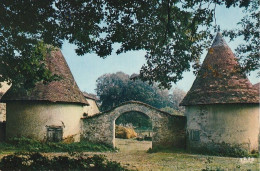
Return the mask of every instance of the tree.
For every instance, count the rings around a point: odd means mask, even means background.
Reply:
[[[39,81],[43,81],[43,83],[47,83],[53,80],[57,80],[61,78],[57,75],[53,74],[45,68],[44,58],[50,53],[53,48],[52,46],[49,46],[40,41],[34,46],[29,48],[30,50],[22,52],[16,56],[14,51],[13,53],[4,52],[3,56],[0,55],[2,61],[0,64],[0,82],[6,81],[10,86],[11,82],[13,87],[15,91],[18,88],[20,92],[23,88],[25,90],[32,88]],[[3,47],[0,47],[0,51],[3,50],[2,52],[6,50],[4,45]],[[15,55],[15,57],[11,56]],[[1,35],[0,38],[1,40]]]
[[[179,105],[185,96],[186,94],[186,92],[181,89],[177,87],[175,87],[172,91],[172,92],[169,97],[171,102],[172,102],[172,105],[175,110],[182,112],[184,112],[184,107],[180,106]]]
[[[146,115],[142,113],[132,111],[123,114],[116,119],[115,123],[118,125],[123,124],[121,125],[125,126],[130,123],[134,126],[135,129],[141,128],[146,129],[151,129],[152,127],[152,122],[150,118]]]
[[[163,108],[161,108],[161,110],[172,114],[175,115],[184,115],[185,108],[183,106],[179,106],[179,105],[184,97],[185,97],[186,93],[186,92],[181,89],[177,87],[175,87],[169,95],[169,98],[171,105],[167,106]]]
[[[127,51],[143,49],[147,51],[146,58],[147,62],[142,68],[139,75],[140,78],[151,83],[159,81],[159,85],[169,88],[171,82],[176,82],[182,78],[182,73],[190,69],[191,64],[195,67],[203,50],[208,47],[210,38],[212,38],[211,32],[214,27],[213,21],[216,4],[228,7],[232,6],[243,8],[253,15],[249,21],[245,19],[241,21],[242,25],[246,25],[250,26],[250,23],[256,23],[259,27],[259,22],[257,18],[259,14],[257,1],[242,0],[238,1],[230,0],[131,0],[124,1],[120,0],[51,0],[47,1],[43,0],[2,0],[0,6],[0,58],[2,62],[0,68],[0,81],[16,82],[14,84],[33,85],[34,80],[50,80],[48,76],[42,76],[35,71],[43,66],[34,63],[40,63],[40,58],[32,54],[36,48],[39,41],[56,46],[61,47],[64,39],[78,46],[76,50],[78,55],[93,52],[104,58],[112,52],[114,43],[121,43],[121,47],[115,51],[119,54]],[[238,51],[244,54],[250,51],[255,47],[259,47],[259,32],[255,26],[255,30],[249,30],[245,32],[237,32],[233,34],[231,38],[243,35],[245,40],[251,39],[246,46]],[[259,58],[256,48],[248,58],[244,59],[246,70],[254,70],[258,68]],[[249,10],[250,6],[255,6]]]
[[[122,102],[126,101],[125,98],[125,96],[122,96],[124,90],[127,83],[129,79],[129,77],[128,75],[121,72],[119,72],[115,74],[105,74],[100,77],[96,80],[97,84],[97,88],[96,89],[97,95],[99,98],[99,102],[101,103],[100,108],[102,111],[111,109],[113,107],[116,105],[120,104]]]
[[[118,72],[114,74],[105,74],[97,79],[97,89],[96,87],[97,96],[99,97],[101,105],[100,107],[102,111],[108,110],[124,102],[133,100],[136,101],[140,101],[148,104],[157,108],[161,108],[170,105],[169,94],[168,90],[161,90],[156,85],[152,86],[147,83],[140,80],[134,80],[136,81],[130,80],[130,76],[122,72]]]

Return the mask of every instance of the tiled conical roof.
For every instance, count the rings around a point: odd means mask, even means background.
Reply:
[[[19,90],[15,91],[11,88],[4,95],[0,101],[6,102],[11,101],[43,101],[58,102],[75,103],[84,104],[88,105],[88,103],[79,89],[66,62],[60,50],[61,49],[54,49],[50,54],[46,56],[45,62],[46,66],[52,73],[60,76],[61,78],[60,80],[51,82],[46,84],[41,83],[37,83],[35,87],[32,90],[24,92],[19,92]]]
[[[240,103],[259,103],[259,97],[257,89],[253,87],[249,80],[245,75],[238,71],[239,65],[236,58],[229,47],[225,41],[222,37],[220,33],[218,33],[211,47],[208,51],[208,53],[196,78],[191,88],[187,94],[184,98],[180,105],[187,106],[187,105],[210,104]]]
[[[253,87],[259,90],[260,88],[260,82],[255,84],[254,83]]]
[[[255,84],[252,86],[256,89],[257,89],[259,97],[260,95],[260,82]]]

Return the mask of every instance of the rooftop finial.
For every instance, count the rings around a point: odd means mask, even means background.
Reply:
[[[226,42],[223,38],[221,33],[219,32],[217,32],[217,34],[215,38],[211,47],[220,46],[228,46]]]
[[[220,32],[220,25],[218,25],[218,27],[217,31]]]

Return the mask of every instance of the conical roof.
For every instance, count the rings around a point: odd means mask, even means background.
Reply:
[[[46,67],[54,74],[56,74],[62,78],[57,81],[54,81],[44,84],[41,82],[36,84],[34,88],[28,91],[20,91],[18,90],[14,91],[11,87],[4,95],[0,101],[6,102],[11,101],[44,101],[57,102],[76,103],[88,105],[88,103],[79,89],[66,62],[62,54],[60,49],[54,49],[50,54],[46,56],[45,61]]]
[[[260,88],[260,82],[255,84],[254,83],[253,87],[259,90]]]
[[[256,89],[257,89],[259,97],[260,95],[260,82],[255,84],[252,86]]]
[[[259,97],[257,89],[253,87],[251,83],[245,75],[238,71],[239,67],[237,60],[232,51],[222,37],[221,33],[218,33],[211,47],[208,51],[208,53],[194,82],[191,88],[181,103],[182,106],[204,104],[215,104],[238,103],[259,103]]]

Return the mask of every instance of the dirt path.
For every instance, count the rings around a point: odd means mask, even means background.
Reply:
[[[116,153],[102,153],[108,157],[108,159],[120,162],[120,163],[130,169],[137,170],[167,170],[171,171],[176,170],[176,171],[183,170],[200,170],[208,168],[209,169],[240,170],[253,170],[255,171],[260,170],[259,163],[260,165],[260,159],[250,159],[252,160],[236,158],[220,157],[216,157],[200,155],[193,155],[185,153],[150,153],[145,152],[151,147],[151,142],[147,141],[126,140],[118,139],[116,141],[116,146],[121,150]]]

